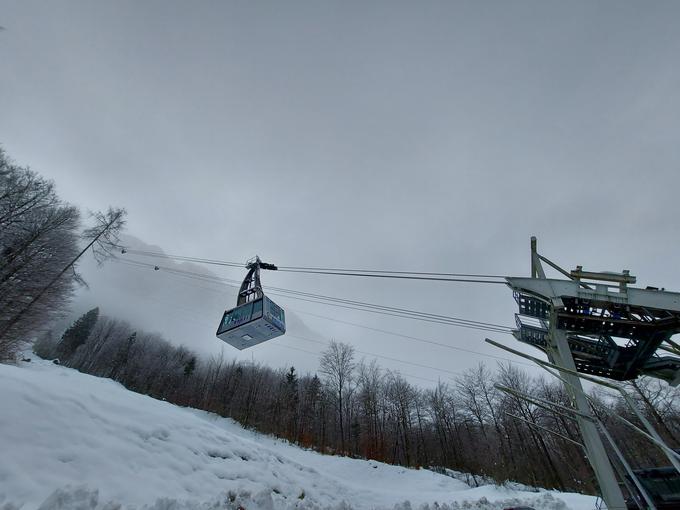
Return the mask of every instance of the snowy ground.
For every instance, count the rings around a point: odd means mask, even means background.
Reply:
[[[420,509],[497,509],[522,504],[543,510],[593,510],[595,497],[546,491],[536,493],[495,486],[472,488],[459,480],[424,470],[412,470],[375,462],[320,455],[272,438],[247,431],[231,420],[200,411],[182,408],[128,391],[113,381],[93,377],[35,359],[17,366],[0,365],[0,510],[67,510],[121,510],[126,509],[171,510],[242,508],[249,510],[294,508],[309,509],[384,508],[401,510]]]

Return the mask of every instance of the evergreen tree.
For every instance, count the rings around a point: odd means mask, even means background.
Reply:
[[[286,375],[286,383],[289,393],[293,395],[297,396],[298,388],[298,378],[294,367],[291,365],[290,369]]]
[[[99,317],[99,308],[97,307],[87,312],[73,323],[63,334],[60,342],[57,347],[57,353],[60,358],[69,359],[79,346],[85,343]]]
[[[299,402],[298,377],[294,367],[292,365],[286,374],[283,387],[283,409],[282,416],[285,429],[285,435],[291,440],[297,440],[298,412]]]
[[[196,367],[196,357],[192,356],[186,364],[185,364],[183,372],[185,377],[189,377],[194,371]]]

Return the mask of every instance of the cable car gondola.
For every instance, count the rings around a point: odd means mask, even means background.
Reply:
[[[225,312],[219,325],[216,336],[233,347],[242,350],[285,334],[285,311],[264,294],[260,282],[260,269],[277,270],[275,265],[262,262],[257,256],[255,259],[247,263],[246,268],[249,270],[240,288],[236,307]]]

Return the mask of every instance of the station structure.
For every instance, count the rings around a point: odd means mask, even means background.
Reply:
[[[626,503],[603,441],[602,428],[594,417],[580,379],[596,377],[611,381],[630,381],[642,376],[656,377],[676,387],[680,382],[680,347],[671,337],[680,332],[680,293],[653,287],[641,288],[633,287],[637,280],[627,269],[619,273],[586,271],[580,266],[569,272],[538,253],[536,237],[531,237],[531,277],[506,277],[519,308],[513,333],[517,340],[537,348],[546,354],[550,365],[558,370],[572,401],[586,454],[598,480],[602,497],[609,510],[626,509]],[[555,279],[546,277],[543,263],[567,278]],[[680,465],[670,449],[665,447],[673,465]]]

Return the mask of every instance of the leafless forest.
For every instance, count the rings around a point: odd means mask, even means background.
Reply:
[[[408,383],[400,374],[384,370],[374,362],[357,359],[350,345],[335,342],[322,354],[318,374],[299,375],[295,369],[278,370],[252,363],[239,363],[222,358],[201,359],[183,347],[176,347],[156,335],[143,333],[120,321],[103,316],[96,309],[87,313],[60,337],[47,332],[36,345],[36,352],[43,357],[57,357],[66,365],[87,373],[114,379],[132,390],[180,405],[207,410],[236,420],[246,426],[325,453],[369,458],[410,467],[426,467],[469,472],[471,484],[490,478],[500,483],[510,480],[538,486],[595,493],[597,484],[580,447],[577,426],[568,419],[495,390],[495,382],[544,399],[570,405],[561,383],[532,377],[508,364],[492,368],[480,365],[456,379],[425,390]],[[680,405],[676,392],[666,384],[647,380],[628,386],[640,406],[670,443],[677,446],[680,435]],[[659,451],[610,417],[614,412],[636,422],[627,407],[613,395],[598,394],[596,410],[634,467],[665,465]]]

